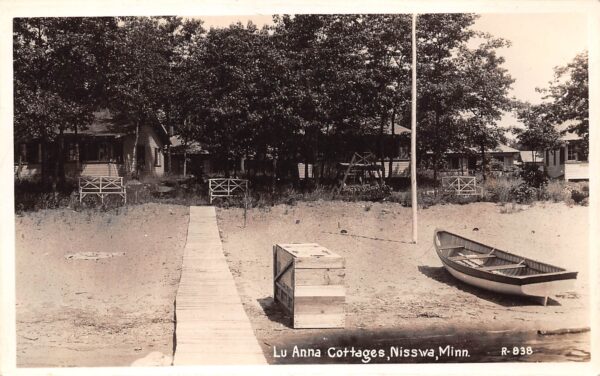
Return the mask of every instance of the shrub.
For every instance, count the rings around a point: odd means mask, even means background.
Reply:
[[[389,198],[391,194],[391,187],[384,185],[348,185],[343,188],[340,193],[341,198],[346,200],[355,201],[380,201],[384,199]]]
[[[489,179],[484,183],[483,190],[484,199],[494,202],[510,202],[513,198],[513,194],[517,189],[522,182],[522,180],[518,179],[497,178],[493,179]]]
[[[588,197],[588,194],[587,193],[576,190],[572,190],[574,191],[571,191],[571,197],[575,203],[580,204]]]
[[[524,182],[515,187],[512,187],[510,191],[510,195],[516,202],[521,203],[529,203],[535,200],[538,194],[538,190],[535,188]]]
[[[521,171],[520,175],[524,182],[531,187],[540,188],[544,186],[548,183],[548,179],[546,173],[537,166],[533,165],[526,164]]]
[[[567,202],[571,195],[565,189],[565,185],[563,181],[557,180],[552,180],[542,189],[541,199],[546,200],[550,200],[554,202]]]

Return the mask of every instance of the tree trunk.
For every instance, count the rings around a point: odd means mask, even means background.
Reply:
[[[49,177],[47,153],[47,141],[45,135],[43,135],[40,141],[40,147],[37,154],[40,154],[40,163],[42,179],[42,185],[44,189],[48,188],[49,184]]]
[[[167,145],[167,171],[170,175],[172,172],[172,167],[171,150],[171,145]]]
[[[380,126],[379,143],[379,155],[381,167],[381,169],[382,179],[385,174],[385,169],[384,148],[384,134],[385,116],[383,113],[381,116]]]
[[[275,156],[273,156],[272,166],[273,168],[272,178],[271,191],[272,195],[275,191],[275,189],[277,177],[277,157]]]
[[[64,130],[60,129],[58,141],[59,141],[58,146],[58,153],[57,157],[58,163],[58,170],[57,172],[58,176],[58,180],[59,186],[63,187],[65,184],[65,147]]]
[[[392,178],[393,168],[393,162],[394,154],[395,154],[394,150],[397,150],[395,140],[396,142],[395,131],[395,123],[396,109],[394,108],[392,112],[391,119],[391,140],[393,153],[390,156],[388,174],[388,180]]]
[[[434,183],[435,184],[437,185],[438,167],[438,158],[436,153],[434,153],[433,160],[433,169],[434,173],[433,177]]]
[[[132,154],[132,160],[130,174],[131,177],[138,178],[137,167],[138,169],[137,162],[137,149],[139,138],[139,129],[140,119],[136,120],[135,135]]]
[[[187,142],[184,138],[183,147],[183,177],[186,178],[187,174]]]
[[[481,146],[482,168],[482,177],[483,181],[486,181],[486,167],[485,150],[485,146],[483,143]]]
[[[76,172],[78,176],[80,173],[81,164],[80,147],[80,141],[78,135],[78,129],[76,126],[75,131],[75,144],[76,152],[75,150],[76,158]]]

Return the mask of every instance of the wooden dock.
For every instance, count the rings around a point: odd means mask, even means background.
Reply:
[[[224,365],[267,364],[266,360],[255,336],[249,320],[244,310],[232,276],[224,256],[216,219],[215,207],[192,207],[190,209],[190,218],[186,244],[184,252],[181,278],[176,297],[176,343],[173,365]]]

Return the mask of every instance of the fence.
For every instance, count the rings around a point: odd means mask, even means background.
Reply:
[[[212,179],[209,179],[209,199],[212,204],[213,199],[217,197],[229,197],[233,196],[240,195],[246,196],[248,189],[248,180],[244,179],[222,178],[216,178]]]
[[[104,203],[104,196],[113,194],[121,196],[126,204],[126,189],[123,183],[123,177],[93,176],[89,177],[79,177],[79,199],[81,204],[84,197],[88,195],[98,195],[101,199],[102,203]]]
[[[445,192],[452,193],[458,196],[471,196],[480,194],[480,190],[477,185],[477,181],[475,176],[446,176],[442,178],[442,186]]]

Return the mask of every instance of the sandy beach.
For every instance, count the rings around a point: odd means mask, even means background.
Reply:
[[[276,243],[316,242],[343,256],[346,260],[346,330],[397,330],[424,331],[428,333],[483,331],[524,331],[590,327],[589,302],[588,208],[579,206],[569,207],[562,203],[537,203],[532,206],[503,206],[491,203],[477,203],[466,205],[442,205],[419,210],[419,244],[411,244],[411,209],[391,203],[309,202],[291,206],[283,205],[249,211],[247,225],[243,228],[243,211],[238,209],[218,210],[218,217],[225,251],[244,304],[260,342],[268,354],[273,343],[290,343],[323,330],[292,330],[283,311],[272,301],[272,245]],[[495,294],[468,286],[456,280],[444,269],[433,248],[432,235],[437,226],[492,246],[579,272],[574,289],[552,297],[549,305],[545,307],[526,299]]]
[[[490,203],[436,206],[419,210],[419,242],[410,244],[411,224],[410,209],[393,203],[305,202],[300,204],[249,209],[245,228],[242,208],[217,209],[217,217],[225,254],[246,312],[265,355],[270,356],[273,344],[293,344],[324,333],[349,336],[376,331],[430,334],[453,332],[463,334],[472,331],[525,331],[590,327],[587,207],[542,203],[524,207],[503,206]],[[16,217],[16,266],[17,354],[19,367],[56,366],[127,366],[141,358],[150,357],[152,365],[169,365],[173,351],[173,304],[178,285],[189,216],[188,206],[146,204],[105,212],[77,212],[67,209],[26,213]],[[502,249],[578,271],[579,275],[573,290],[553,297],[546,308],[526,299],[492,294],[460,283],[444,270],[432,246],[433,229],[441,227]],[[340,330],[291,329],[289,320],[272,300],[272,244],[290,242],[316,242],[343,256],[346,261],[346,329]]]
[[[62,366],[125,366],[152,353],[155,361],[170,365],[173,348],[173,304],[180,275],[181,263],[187,230],[188,208],[184,206],[146,204],[105,212],[77,212],[67,209],[42,211],[16,216],[16,307],[17,329],[17,363],[19,367]]]

